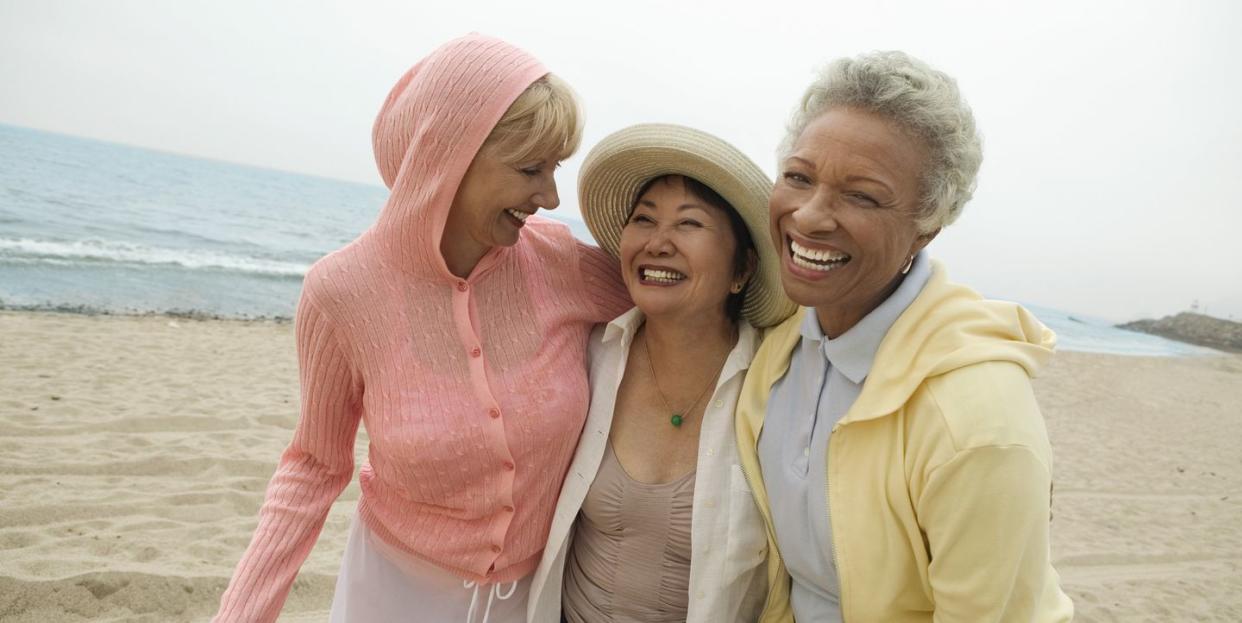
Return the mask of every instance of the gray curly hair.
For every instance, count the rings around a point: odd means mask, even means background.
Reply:
[[[807,89],[798,108],[794,111],[780,149],[782,160],[792,152],[793,146],[808,124],[830,109],[837,107],[856,108],[888,119],[924,142],[929,156],[928,168],[922,176],[923,195],[917,221],[920,233],[929,233],[952,223],[972,196],[982,157],[981,141],[971,110],[962,97],[953,78],[900,51],[885,51],[838,59],[830,63]]]

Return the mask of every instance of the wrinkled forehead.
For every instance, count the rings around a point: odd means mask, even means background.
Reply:
[[[848,177],[859,176],[881,177],[895,185],[918,184],[928,164],[928,151],[924,141],[897,123],[881,115],[849,108],[834,108],[824,113],[808,124],[793,145],[785,161],[799,161],[820,171]]]

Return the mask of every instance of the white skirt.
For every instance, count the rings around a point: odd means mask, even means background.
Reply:
[[[337,580],[330,616],[331,623],[379,623],[400,622],[423,623],[525,623],[530,584],[530,575],[515,582],[496,584],[480,584],[462,579],[434,565],[396,550],[375,536],[360,518],[355,515]]]

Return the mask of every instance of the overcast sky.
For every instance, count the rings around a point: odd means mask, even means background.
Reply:
[[[371,154],[370,127],[383,97],[405,69],[442,42],[472,30],[500,36],[534,53],[579,91],[588,114],[584,147],[559,173],[563,212],[577,212],[574,180],[585,149],[606,134],[636,122],[674,122],[698,127],[732,141],[772,175],[785,120],[816,68],[832,58],[877,49],[904,49],[954,76],[973,107],[986,144],[978,192],[959,221],[931,244],[932,253],[946,261],[952,277],[995,297],[1011,298],[1118,321],[1180,312],[1196,300],[1213,315],[1242,318],[1242,41],[1242,2],[1039,2],[1016,8],[1007,3],[925,2],[709,2],[687,3],[502,2],[116,1],[0,0],[0,122],[166,150],[380,185]]]

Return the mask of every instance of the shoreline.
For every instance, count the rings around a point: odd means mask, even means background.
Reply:
[[[164,318],[178,320],[236,322],[264,322],[276,324],[292,324],[293,316],[271,315],[238,315],[234,316],[205,312],[197,310],[181,310],[147,311],[134,309],[126,310],[111,310],[81,305],[54,305],[50,304],[28,305],[13,305],[0,302],[0,314],[51,314],[84,317],[147,318]]]
[[[293,317],[282,315],[251,315],[243,314],[233,315],[219,314],[195,310],[171,310],[155,311],[134,309],[112,310],[83,305],[53,304],[20,305],[8,304],[0,300],[0,314],[56,314],[86,317],[141,318],[165,318],[171,320],[185,320],[203,322],[213,321],[247,323],[293,324]],[[1113,355],[1128,357],[1197,357],[1242,353],[1219,349],[1212,346],[1134,330],[1120,325],[1111,328],[1145,338],[1156,337],[1197,350],[1182,352],[1153,353],[1145,351],[1127,352],[1115,349],[1092,347],[1067,347],[1062,334],[1058,332],[1057,353],[1068,352]]]

